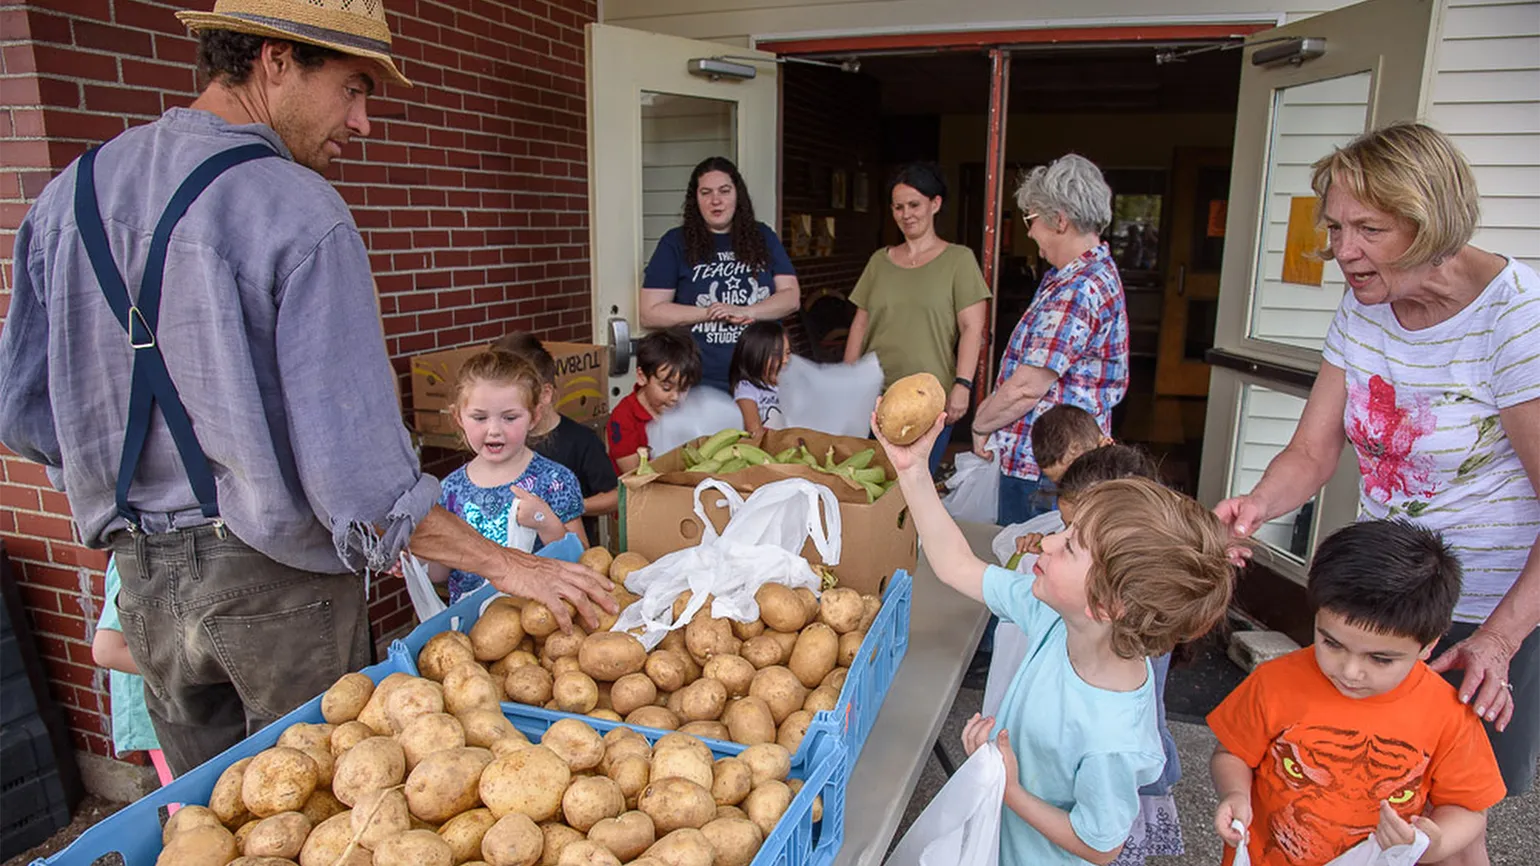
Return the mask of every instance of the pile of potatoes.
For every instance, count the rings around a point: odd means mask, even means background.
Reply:
[[[747,623],[712,617],[710,598],[684,628],[673,630],[651,654],[632,634],[608,631],[617,615],[605,615],[592,635],[575,626],[570,634],[558,631],[552,611],[538,602],[502,597],[493,600],[467,633],[445,632],[431,638],[417,655],[420,674],[442,684],[446,706],[471,706],[499,688],[508,701],[750,745],[775,742],[795,754],[816,712],[835,708],[847,672],[882,604],[878,597],[838,587],[824,591],[821,599],[808,590],[771,583],[756,592],[761,618]],[[615,597],[621,609],[637,600],[622,584],[627,575],[648,562],[628,552],[612,559],[604,548],[592,548],[580,560],[616,581]],[[676,621],[691,599],[688,590],[673,603]]]
[[[346,674],[322,697],[323,724],[296,724],[283,731],[274,747],[231,765],[218,779],[208,806],[185,806],[163,827],[164,848],[156,866],[546,866],[747,866],[790,804],[802,781],[788,778],[792,753],[773,742],[751,746],[735,757],[716,759],[702,740],[679,731],[662,736],[655,745],[631,728],[616,728],[603,737],[582,719],[559,719],[534,745],[498,710],[498,690],[464,685],[468,681],[492,683],[480,665],[463,663],[439,682],[394,672],[375,685],[365,674]],[[473,703],[451,703],[451,676],[458,695],[480,695]],[[813,820],[821,820],[821,800],[814,800]]]

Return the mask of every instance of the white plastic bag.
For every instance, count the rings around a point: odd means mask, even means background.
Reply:
[[[670,630],[686,625],[710,595],[715,597],[711,615],[745,622],[759,618],[759,610],[754,594],[769,581],[819,592],[821,580],[799,553],[810,538],[824,564],[838,565],[841,543],[841,527],[838,500],[829,488],[801,478],[791,478],[760,486],[745,500],[727,483],[709,477],[694,488],[694,511],[705,527],[699,544],[666,555],[627,576],[626,588],[642,597],[622,612],[611,630],[625,631],[642,626],[641,641],[650,652]],[[711,490],[725,498],[731,517],[719,536],[708,518],[701,500]],[[687,588],[693,595],[677,621],[672,616],[673,601]]]
[[[886,862],[886,866],[997,866],[1001,818],[1006,776],[1001,754],[994,741],[989,741],[976,750],[951,778],[910,828]]]
[[[1410,844],[1393,846],[1388,849],[1381,849],[1372,834],[1366,839],[1332,860],[1325,866],[1414,866],[1432,843],[1430,839],[1422,830],[1414,830],[1414,840]],[[1249,835],[1241,821],[1237,819],[1231,823],[1232,828],[1243,833],[1242,843],[1237,847],[1232,866],[1252,866],[1247,845]]]
[[[1000,621],[996,629],[981,711],[984,716],[997,715],[1006,690],[1024,660],[1029,648],[1025,634],[1014,623]],[[1046,535],[1062,531],[1065,527],[1059,512],[1055,510],[1035,517],[1025,522],[1005,527],[992,541],[992,551],[1004,567],[1015,553],[1015,541],[1019,536],[1034,532]],[[1023,554],[1015,569],[1026,580],[1032,580],[1031,570],[1037,559],[1036,554]]]
[[[799,427],[841,436],[866,437],[869,431],[871,414],[882,391],[883,373],[875,353],[870,353],[854,364],[820,364],[794,355],[781,372],[778,381],[778,401],[783,417],[776,429]]]
[[[401,571],[407,586],[408,594],[419,622],[424,622],[447,608],[447,604],[438,594],[428,573],[426,564],[404,549],[400,555]],[[508,513],[506,536],[508,540],[507,547],[528,552],[532,552],[539,535],[536,531],[520,525],[517,520],[517,512],[522,503],[516,499]]]
[[[995,457],[987,461],[970,451],[958,454],[955,460],[955,472],[945,483],[950,492],[943,498],[943,505],[954,520],[995,524],[998,517],[998,500],[1001,477],[998,446],[991,441]]]
[[[419,622],[424,622],[446,609],[447,605],[438,595],[428,574],[426,564],[404,549],[400,555],[401,572],[405,581],[409,597]]]
[[[711,386],[698,386],[690,390],[675,408],[652,420],[646,425],[650,455],[659,456],[702,436],[710,436],[722,430],[743,428],[743,417],[735,402],[728,394]]]

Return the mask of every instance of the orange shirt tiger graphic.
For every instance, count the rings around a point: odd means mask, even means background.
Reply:
[[[1379,803],[1387,800],[1405,819],[1423,812],[1428,805],[1454,804],[1479,812],[1498,802],[1506,792],[1480,721],[1457,698],[1453,688],[1419,662],[1395,690],[1368,698],[1354,700],[1341,694],[1318,670],[1311,647],[1262,665],[1207,718],[1222,746],[1249,764],[1254,771],[1249,849],[1254,863],[1272,866],[1321,866],[1370,836],[1378,822]],[[1233,857],[1233,849],[1226,849],[1226,865]]]

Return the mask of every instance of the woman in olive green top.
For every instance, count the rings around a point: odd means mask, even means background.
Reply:
[[[874,252],[849,299],[858,308],[847,337],[844,361],[851,364],[868,352],[876,352],[884,374],[884,387],[907,375],[928,371],[951,390],[946,404],[946,425],[929,460],[934,473],[950,437],[951,426],[968,410],[975,373],[982,349],[989,291],[971,249],[939,239],[933,221],[942,206],[947,187],[938,167],[930,163],[911,163],[897,172],[889,185],[893,216],[905,239],[902,243]]]

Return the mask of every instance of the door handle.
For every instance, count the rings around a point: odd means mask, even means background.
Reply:
[[[1177,280],[1177,287],[1176,294],[1180,297],[1185,295],[1185,285],[1186,263],[1179,265]]]
[[[608,320],[610,363],[609,376],[623,376],[629,371],[634,353],[634,341],[630,335],[630,325],[628,320],[622,317],[614,317]]]

